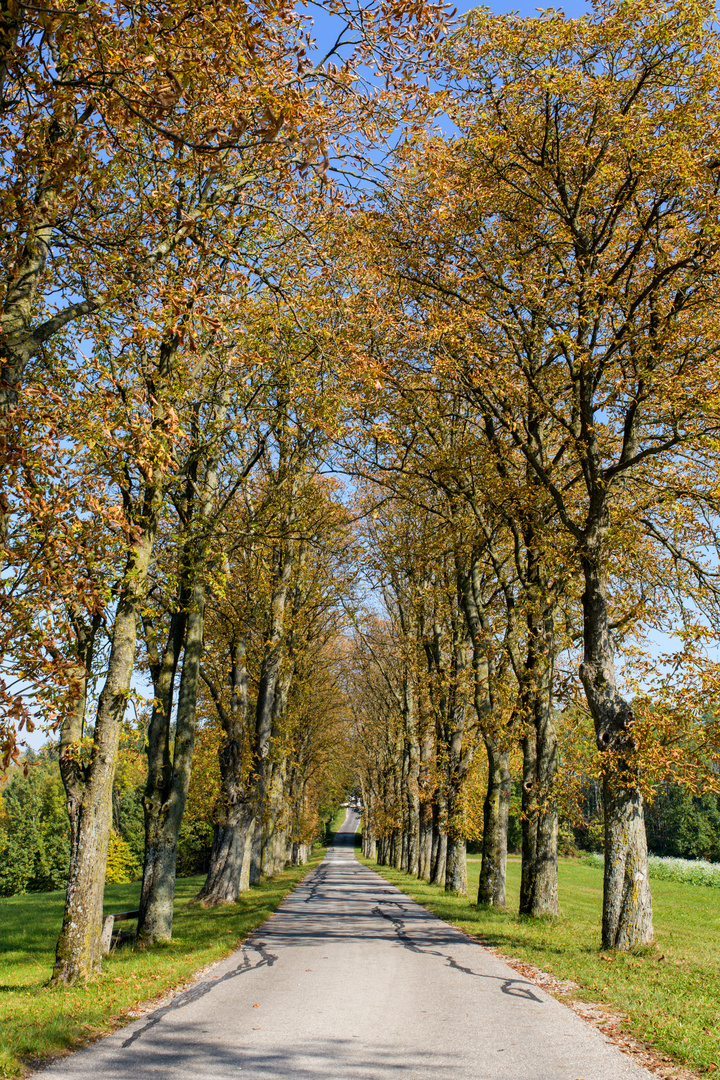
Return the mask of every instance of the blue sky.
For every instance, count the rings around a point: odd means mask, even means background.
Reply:
[[[588,12],[591,5],[583,0],[568,0],[567,3],[548,4],[539,7],[531,3],[517,4],[511,3],[490,3],[483,5],[496,14],[516,13],[523,17],[533,17],[540,11],[552,8],[561,11],[569,18],[577,17]],[[318,4],[307,2],[306,12],[314,19],[314,35],[319,51],[327,50],[334,41],[333,30],[341,25],[339,21],[323,12],[319,6],[322,0],[318,0]],[[458,0],[455,4],[460,17],[479,5],[465,0]]]
[[[550,4],[538,7],[534,4],[506,4],[490,3],[486,5],[491,11],[497,14],[504,14],[512,12],[516,12],[524,17],[530,17],[547,8],[554,7],[561,11],[568,17],[577,17],[587,12],[590,5],[577,0],[564,4],[560,3],[554,5]],[[477,5],[470,3],[457,5],[459,13],[464,14]]]

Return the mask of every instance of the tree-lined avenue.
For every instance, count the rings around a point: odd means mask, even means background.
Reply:
[[[433,916],[355,859],[353,847],[358,818],[351,810],[324,862],[293,891],[273,917],[235,952],[170,1002],[93,1046],[50,1067],[41,1075],[58,1080],[102,1076],[108,1080],[145,1080],[149,1077],[207,1079],[243,1073],[245,1080],[338,1077],[348,1080],[384,1080],[398,1075],[416,1080],[577,1080],[647,1080],[651,1077],[575,1014],[457,930]]]

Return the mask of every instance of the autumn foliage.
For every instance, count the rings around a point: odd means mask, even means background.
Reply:
[[[132,704],[146,729],[145,840],[140,935],[147,944],[170,937],[178,838],[186,812],[213,836],[203,903],[233,900],[259,876],[303,860],[329,810],[356,783],[363,793],[365,851],[464,894],[466,840],[482,846],[479,902],[503,906],[511,796],[523,846],[522,913],[556,914],[559,813],[577,815],[590,782],[603,792],[605,861],[604,945],[627,949],[653,937],[643,807],[663,782],[695,792],[717,788],[717,645],[718,303],[720,196],[717,28],[694,3],[598,2],[586,18],[495,16],[481,8],[455,24],[435,3],[324,4],[336,41],[320,57],[306,10],[289,4],[100,2],[29,7],[7,0],[0,8],[0,239],[7,271],[0,312],[1,727],[4,768],[19,762],[24,737],[42,724],[58,742],[70,824],[70,878],[54,978],[72,981],[100,964],[99,917],[112,826],[110,805],[125,718]]]

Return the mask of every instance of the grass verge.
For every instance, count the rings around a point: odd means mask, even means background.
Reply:
[[[183,984],[201,968],[226,956],[255,928],[263,923],[300,879],[325,856],[325,848],[315,848],[311,861],[303,867],[290,867],[282,874],[253,886],[238,902],[207,909],[191,903],[203,882],[203,876],[177,880],[172,942],[146,949],[129,943],[118,948],[104,961],[102,973],[85,984],[68,987],[47,987],[54,958],[54,947],[62,923],[64,891],[18,895],[0,901],[0,1077],[19,1077],[47,1062],[47,1058],[73,1050],[129,1021],[136,1006]],[[105,911],[136,909],[139,902],[140,883],[106,887]]]
[[[330,822],[327,831],[329,843],[332,843],[335,834],[344,823],[347,812],[347,806],[339,806]]]
[[[700,1072],[720,1071],[720,893],[705,887],[660,880],[652,881],[656,945],[630,954],[604,952],[599,949],[602,901],[602,870],[574,860],[562,860],[559,868],[560,916],[552,920],[534,920],[516,916],[519,894],[520,872],[519,859],[508,863],[508,911],[500,911],[475,905],[466,898],[446,896],[441,889],[357,855],[360,859],[432,912],[509,957],[524,960],[561,979],[579,984],[572,996],[582,1000],[606,1003],[626,1018],[626,1029],[665,1057]],[[469,897],[477,896],[480,861],[468,863]]]

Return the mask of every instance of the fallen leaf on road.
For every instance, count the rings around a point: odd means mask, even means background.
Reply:
[[[252,1005],[254,1006],[252,1007],[259,1007],[260,1003],[256,1003]]]

